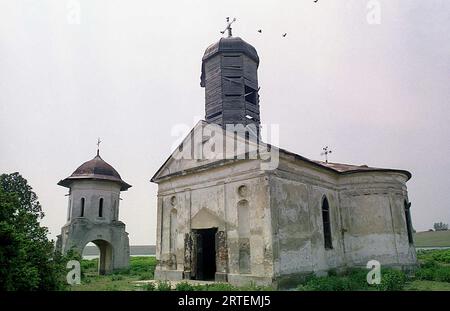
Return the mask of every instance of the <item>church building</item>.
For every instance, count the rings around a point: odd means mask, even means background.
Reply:
[[[150,180],[158,185],[156,254],[158,262],[155,273],[155,279],[168,280],[194,279],[227,282],[238,285],[253,283],[283,287],[308,273],[326,274],[329,269],[344,270],[350,267],[365,267],[369,260],[378,260],[383,267],[413,268],[417,262],[413,241],[410,206],[406,184],[411,177],[409,171],[316,161],[265,143],[261,140],[259,89],[257,72],[259,59],[256,48],[238,37],[234,37],[230,34],[207,48],[202,60],[201,86],[205,88],[205,120],[199,122]],[[243,135],[235,129],[242,125],[246,130]],[[236,152],[236,148],[242,141],[245,147]],[[232,154],[227,150],[226,146],[233,146]],[[275,165],[267,165],[268,159]]]

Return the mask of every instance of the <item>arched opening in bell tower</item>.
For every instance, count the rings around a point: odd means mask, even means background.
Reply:
[[[104,275],[112,272],[113,268],[113,249],[112,245],[108,242],[104,240],[94,240],[86,244],[86,245],[83,249],[83,258],[88,259],[97,260],[97,271],[99,275]]]

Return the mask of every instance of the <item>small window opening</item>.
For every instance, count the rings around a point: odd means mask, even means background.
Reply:
[[[98,215],[99,217],[103,217],[103,198],[100,198],[99,203],[99,210]]]
[[[246,101],[254,105],[258,104],[257,103],[257,90],[254,89],[246,85],[245,86],[245,101]]]
[[[323,200],[322,205],[322,215],[323,221],[324,241],[324,245],[325,249],[332,249],[332,240],[331,231],[330,216],[329,205],[326,196]]]
[[[80,217],[84,217],[85,202],[85,198],[81,198],[81,206]]]
[[[413,244],[413,233],[411,217],[410,210],[410,206],[411,204],[405,201],[404,204],[405,216],[407,232],[408,236],[408,240],[409,244]]]

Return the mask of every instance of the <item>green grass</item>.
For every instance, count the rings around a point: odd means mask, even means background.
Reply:
[[[450,230],[446,230],[448,231],[438,231],[422,232],[418,232],[414,234],[414,243],[416,247],[450,247]]]
[[[442,264],[450,264],[450,249],[445,249],[447,250],[421,250],[417,251],[417,255],[420,262],[422,263],[426,263],[431,261],[435,261]]]
[[[70,290],[75,291],[129,291],[138,289],[133,282],[145,279],[153,279],[154,271],[156,264],[156,259],[153,257],[130,257],[130,268],[116,271],[112,274],[106,275],[98,275],[97,271],[98,263],[98,259],[87,260],[85,259],[81,260],[81,268],[82,276],[80,285],[71,286]]]
[[[222,283],[204,284],[194,285],[187,282],[182,282],[177,284],[176,289],[178,291],[272,291],[274,288],[267,286],[258,286],[253,283],[251,283],[246,286],[240,286],[240,287],[232,285],[228,283]]]
[[[361,291],[380,290],[384,291],[415,290],[450,290],[450,249],[446,250],[422,250],[417,252],[420,267],[415,271],[415,275],[410,276],[399,270],[387,269],[382,269],[381,280],[381,284],[375,286],[367,284],[366,280],[367,270],[363,269],[353,269],[339,275],[332,273],[328,276],[324,277],[311,276],[305,279],[297,288],[298,290],[317,291]]]
[[[407,281],[406,275],[402,271],[391,269],[382,269],[381,284],[368,285],[366,278],[368,271],[367,269],[351,269],[339,275],[333,273],[332,275],[320,277],[312,276],[307,277],[302,283],[297,286],[297,290],[304,291],[385,291],[398,291],[403,289]]]
[[[450,283],[446,282],[429,281],[423,280],[415,280],[411,282],[410,282],[405,286],[404,290],[409,291],[450,291]]]
[[[321,277],[309,276],[297,286],[297,290],[308,291],[362,291],[383,290],[387,291],[398,290],[416,291],[441,290],[450,290],[450,250],[422,250],[417,252],[420,268],[416,271],[414,276],[408,276],[400,270],[382,269],[382,283],[378,285],[369,285],[366,281],[367,269],[351,269],[342,274],[331,271],[327,277]],[[82,284],[71,287],[70,290],[81,291],[122,291],[139,290],[134,281],[153,279],[156,262],[155,257],[130,257],[130,269],[117,271],[109,275],[97,275],[97,259],[81,261],[82,277]],[[176,290],[183,291],[238,291],[242,290],[257,291],[274,290],[270,287],[263,287],[252,284],[246,286],[238,287],[225,283],[217,283],[201,285],[196,285],[186,282],[177,283]],[[170,290],[169,282],[158,282],[154,284],[149,284],[141,287],[140,290]]]

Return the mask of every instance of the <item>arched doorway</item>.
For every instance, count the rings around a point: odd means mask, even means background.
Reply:
[[[83,251],[83,257],[90,257],[91,259],[98,258],[98,271],[99,275],[103,275],[112,272],[113,268],[113,249],[112,245],[108,242],[104,240],[94,240],[86,244]],[[95,249],[94,244],[96,247]]]

